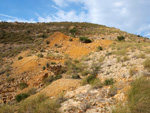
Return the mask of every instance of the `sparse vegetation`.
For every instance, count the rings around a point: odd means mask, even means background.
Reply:
[[[20,60],[24,58],[21,56],[17,58],[19,59],[17,60]]]
[[[63,77],[61,75],[57,75],[55,76],[49,76],[44,79],[43,78],[43,82],[45,85],[49,85],[50,84],[54,81],[58,79],[61,79]]]
[[[23,90],[23,89],[28,87],[28,84],[26,83],[20,83],[19,85],[19,89]]]
[[[97,51],[100,51],[104,49],[100,46],[98,46],[97,49]]]
[[[26,93],[22,93],[18,95],[15,97],[15,98],[17,102],[19,102],[26,99],[26,98],[30,96],[30,95]]]
[[[88,76],[82,79],[81,84],[81,85],[85,85],[88,84],[92,85],[93,88],[98,88],[102,86],[101,81],[100,83],[100,79],[93,75],[89,75],[91,76]]]
[[[148,71],[150,72],[150,59],[146,59],[143,63],[144,68]]]
[[[117,36],[117,39],[120,41],[125,40],[125,37],[123,36]]]
[[[107,78],[104,82],[104,85],[113,85],[114,83],[114,79],[112,78],[108,79]]]
[[[8,77],[7,77],[6,81],[9,83],[15,80],[14,79],[14,78],[10,76]]]
[[[72,75],[72,78],[75,79],[80,79],[80,76],[78,75]]]
[[[79,40],[84,43],[90,43],[93,42],[89,39],[87,38],[89,37],[80,37]]]
[[[40,59],[41,58],[43,57],[43,53],[42,55],[41,53],[37,55]]]
[[[50,43],[47,39],[46,44],[50,44]]]

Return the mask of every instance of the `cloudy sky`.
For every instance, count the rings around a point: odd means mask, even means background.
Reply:
[[[0,0],[0,21],[6,21],[11,22],[15,21],[24,22],[59,22],[63,21],[82,22],[88,22],[100,24],[104,25],[121,29],[130,33],[139,34],[143,36],[150,37],[150,0]]]

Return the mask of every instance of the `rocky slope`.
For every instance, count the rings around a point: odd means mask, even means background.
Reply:
[[[119,34],[116,28],[114,31],[107,34],[102,34],[98,35],[86,34],[92,42],[90,43],[84,43],[77,37],[81,35],[77,34],[76,37],[68,36],[60,32],[55,32],[49,37],[43,40],[36,48],[32,49],[28,48],[27,50],[20,53],[15,57],[8,58],[4,57],[3,60],[4,64],[1,68],[6,70],[0,72],[0,101],[1,105],[4,103],[16,104],[15,97],[18,95],[24,93],[28,93],[34,90],[34,94],[29,96],[28,99],[36,97],[39,95],[44,94],[51,99],[59,99],[61,106],[59,109],[60,112],[65,113],[111,113],[113,108],[120,103],[127,103],[128,92],[131,87],[131,83],[142,75],[148,76],[149,72],[144,68],[143,63],[150,55],[150,49],[149,40],[130,34],[126,34],[125,40],[121,41],[116,40]],[[91,77],[89,81],[87,77]],[[6,64],[8,67],[4,68]],[[96,29],[102,29],[97,27]],[[79,26],[76,28],[80,28]]]

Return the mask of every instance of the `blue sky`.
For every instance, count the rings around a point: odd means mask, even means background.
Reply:
[[[63,21],[82,22],[88,22],[100,24],[104,25],[121,29],[130,33],[139,34],[143,36],[150,37],[150,0],[0,0],[0,21],[5,21],[12,22],[16,21],[23,22],[59,22]]]

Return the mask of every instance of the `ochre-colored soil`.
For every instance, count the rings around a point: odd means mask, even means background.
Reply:
[[[49,47],[65,54],[67,54],[72,58],[81,58],[81,57],[90,53],[96,51],[97,47],[100,46],[104,48],[106,48],[111,44],[114,42],[110,40],[106,40],[96,39],[91,43],[88,43],[88,44],[80,42],[79,39],[80,38],[75,38],[68,36],[66,36],[66,35],[59,32],[54,33],[51,37],[50,37],[45,40],[48,40],[50,42],[49,46],[51,46]],[[57,44],[59,46],[63,46],[59,48],[54,45]],[[73,39],[73,41],[69,41],[69,39]]]
[[[61,95],[59,94],[65,93],[67,91],[71,91],[75,89],[80,86],[80,80],[70,79],[61,79],[57,80],[53,82],[48,86],[46,87],[38,93],[35,95],[44,94],[45,94],[50,97],[57,97]]]

